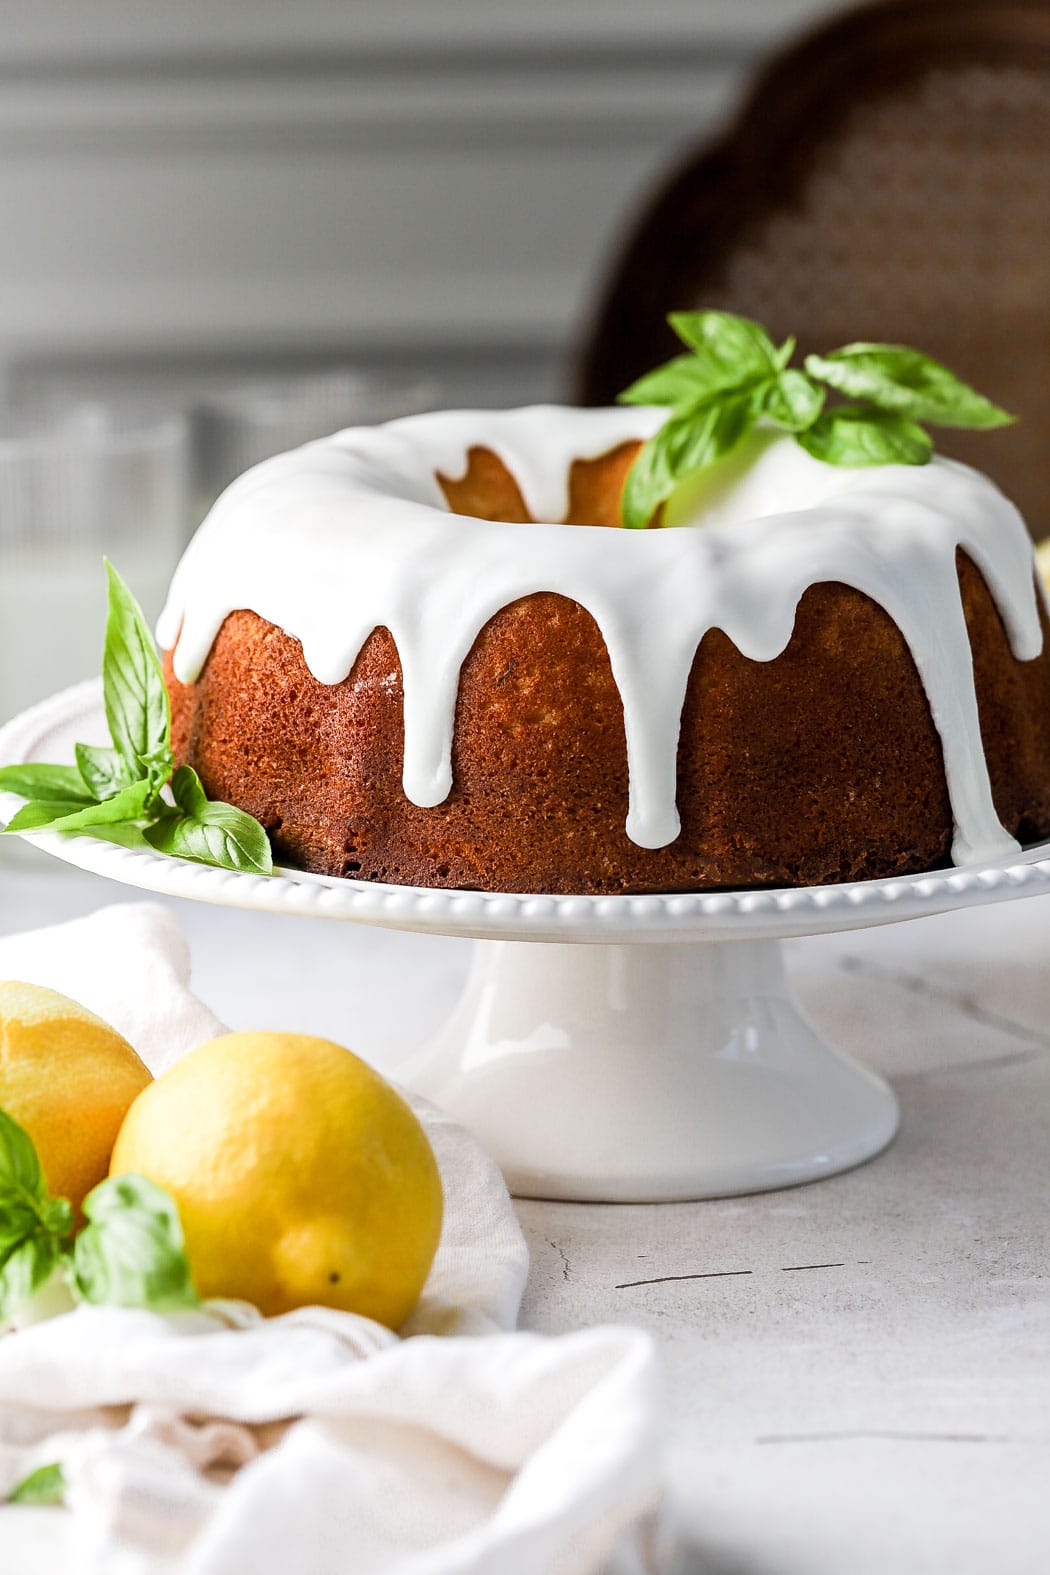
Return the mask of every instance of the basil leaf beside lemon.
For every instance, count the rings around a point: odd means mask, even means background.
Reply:
[[[0,1109],[0,1187],[17,1191],[36,1201],[42,1200],[45,1195],[43,1174],[34,1144],[26,1131],[4,1111]]]
[[[186,766],[176,773],[173,788],[181,780],[173,808],[161,795],[173,772],[170,707],[160,665],[142,610],[116,570],[107,561],[108,611],[102,673],[105,712],[112,744],[109,749],[77,743],[75,766],[28,764],[0,768],[0,787],[27,800],[7,824],[5,832],[53,831],[99,837],[127,846],[147,847],[225,869],[267,875],[274,870],[266,830],[244,810],[208,800],[195,773]]]
[[[934,449],[924,424],[987,430],[1010,424],[1014,418],[929,357],[906,346],[869,343],[850,344],[825,356],[807,355],[803,370],[789,366],[797,344],[792,336],[777,347],[762,326],[750,320],[724,311],[670,313],[668,323],[690,351],[637,379],[619,397],[623,403],[667,406],[670,418],[639,451],[626,479],[621,501],[621,520],[626,528],[645,528],[679,484],[730,451],[762,419],[792,433],[803,448],[821,462],[848,467],[927,463]],[[828,391],[848,397],[850,404],[827,405]]]
[[[88,1223],[75,1240],[72,1254],[73,1282],[76,1295],[86,1301],[126,1307],[142,1307],[157,1311],[171,1311],[198,1305],[187,1261],[178,1210],[168,1193],[141,1175],[117,1175],[101,1183],[88,1196],[83,1204]]]
[[[58,1268],[66,1272],[75,1296],[84,1301],[167,1312],[199,1304],[185,1252],[177,1208],[166,1192],[143,1176],[132,1175],[111,1176],[94,1188],[83,1202],[87,1225],[73,1239],[74,1215],[68,1199],[49,1196],[36,1149],[27,1131],[0,1109],[0,1321],[9,1319],[28,1303]]]
[[[49,1198],[35,1147],[26,1130],[0,1109],[0,1319],[7,1318],[34,1295],[48,1279],[58,1263],[64,1240],[72,1229],[72,1212],[67,1202]]]

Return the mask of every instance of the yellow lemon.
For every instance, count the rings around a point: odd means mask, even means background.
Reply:
[[[352,1053],[325,1039],[275,1032],[245,1032],[219,1037],[189,1054],[142,1092],[127,1114],[112,1156],[111,1173],[140,1172],[168,1190],[178,1204],[194,1280],[200,1295],[245,1298],[271,1316],[310,1303],[328,1305],[368,1316],[397,1329],[418,1300],[436,1250],[442,1218],[442,1190],[437,1165],[425,1134],[410,1108],[378,1074]]]
[[[0,1107],[25,1128],[35,1145],[50,1193],[68,1198],[77,1210],[87,1192],[106,1176],[113,1146],[126,1111],[152,1076],[127,1041],[99,1018],[74,1001],[50,989],[19,982],[0,982]]]

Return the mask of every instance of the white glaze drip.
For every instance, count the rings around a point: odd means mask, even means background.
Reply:
[[[463,475],[471,447],[489,448],[503,459],[538,521],[565,517],[569,464],[653,433],[665,417],[661,410],[533,408],[509,412],[442,412],[344,432],[255,467],[223,493],[183,557],[157,630],[161,645],[175,648],[174,671],[183,682],[194,681],[227,614],[249,608],[301,641],[308,669],[324,684],[344,680],[372,629],[387,626],[399,650],[405,689],[404,792],[418,806],[440,805],[452,787],[452,737],[460,667],[485,623],[501,608],[534,592],[553,591],[587,608],[602,633],[623,705],[629,774],[628,836],[641,847],[660,848],[677,837],[676,760],[682,705],[695,652],[706,631],[718,627],[752,660],[772,661],[790,642],[798,601],[811,585],[838,580],[884,606],[911,649],[941,741],[956,831],[952,853],[956,864],[997,857],[1017,847],[995,813],[980,735],[972,662],[956,576],[956,548],[969,552],[989,584],[1017,659],[1033,660],[1042,648],[1030,541],[1018,512],[985,476],[939,458],[927,466],[848,470],[815,462],[788,436],[764,434],[701,487],[699,529],[624,531],[546,523],[502,524],[449,515],[435,474]]]

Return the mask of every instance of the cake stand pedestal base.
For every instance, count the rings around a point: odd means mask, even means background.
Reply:
[[[598,1201],[655,1201],[739,1194],[807,1182],[857,1165],[886,1147],[896,1132],[899,1108],[885,1081],[826,1043],[802,1013],[788,989],[778,940],[752,940],[699,944],[569,944],[479,940],[465,995],[440,1036],[401,1072],[402,1081],[442,1106],[471,1130],[498,1161],[513,1192],[522,1196]]]

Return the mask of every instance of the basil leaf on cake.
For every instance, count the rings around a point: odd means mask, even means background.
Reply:
[[[822,356],[807,355],[804,371],[788,368],[797,346],[793,337],[777,348],[758,323],[721,311],[670,314],[670,326],[692,352],[639,379],[620,395],[622,403],[666,405],[672,413],[665,426],[642,448],[629,473],[622,504],[624,526],[643,528],[679,485],[738,444],[753,428],[762,424],[792,431],[808,453],[827,463],[853,467],[890,464],[926,464],[934,446],[920,423],[985,430],[1010,424],[1015,419],[929,357],[905,346],[856,343]],[[828,389],[849,397],[854,403],[824,409]],[[704,435],[720,428],[726,436],[719,446]]]
[[[336,434],[253,469],[223,493],[181,560],[157,630],[171,712],[171,757],[181,772],[178,804],[148,799],[144,820],[120,822],[158,849],[252,867],[262,845],[200,805],[217,801],[253,818],[282,862],[328,875],[409,885],[493,891],[610,894],[790,886],[882,877],[999,857],[1050,832],[1050,656],[1031,543],[1018,512],[986,476],[934,453],[931,426],[999,427],[1012,418],[931,358],[907,347],[860,342],[802,358],[791,336],[778,343],[756,322],[719,311],[673,314],[684,352],[632,385],[617,408],[436,412]],[[128,736],[120,756],[166,766],[163,741]],[[95,810],[72,803],[53,823]]]

